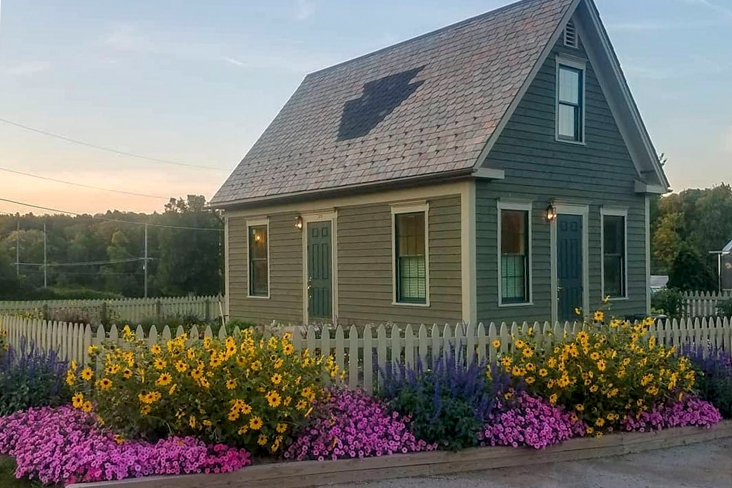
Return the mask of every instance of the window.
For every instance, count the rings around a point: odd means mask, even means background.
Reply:
[[[269,269],[268,256],[269,252],[268,231],[268,225],[266,221],[263,223],[248,223],[249,291],[249,297],[269,297]]]
[[[500,246],[499,251],[500,262],[499,293],[499,305],[514,304],[527,304],[531,302],[530,289],[530,220],[531,216],[530,205],[508,205],[499,203],[500,226],[499,237]]]
[[[395,277],[395,303],[428,304],[427,298],[428,292],[428,275],[426,221],[427,209],[418,211],[407,211],[394,213]]]
[[[565,64],[565,60],[558,60],[557,81],[557,139],[563,141],[583,143],[584,135],[584,70],[580,63]]]
[[[605,211],[603,214],[603,296],[610,296],[610,298],[626,298],[626,275],[627,271],[626,260],[626,217],[623,212],[609,212]]]

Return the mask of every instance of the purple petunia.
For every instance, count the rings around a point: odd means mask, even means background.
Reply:
[[[222,445],[208,445],[192,437],[181,438],[173,437],[153,443],[138,441],[117,441],[111,432],[99,428],[93,416],[67,406],[58,408],[46,407],[24,411],[0,418],[0,454],[13,456],[17,462],[16,476],[36,479],[45,484],[62,484],[120,479],[153,475],[165,475],[199,473],[220,473],[234,471],[251,464],[251,456],[247,451]]]
[[[408,430],[409,419],[389,410],[383,403],[362,392],[343,390],[332,390],[328,401],[318,405],[319,413],[310,427],[303,430],[285,453],[285,458],[300,460],[310,459],[325,460],[334,460],[342,458],[357,458],[432,450],[436,447],[418,439]]]
[[[569,414],[559,407],[539,398],[533,397],[525,392],[517,392],[512,400],[498,404],[495,412],[490,414],[484,431],[477,434],[482,446],[494,446],[498,445],[515,447],[524,446],[540,449],[559,443],[572,437],[584,435],[587,427],[576,415]]]
[[[659,430],[666,428],[694,426],[708,428],[720,422],[722,417],[719,411],[709,402],[688,395],[684,399],[665,405],[658,405],[648,412],[641,412],[634,416],[630,416],[622,422],[625,431],[634,431],[641,432]]]

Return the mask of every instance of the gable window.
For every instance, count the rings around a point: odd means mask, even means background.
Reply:
[[[269,228],[267,220],[247,221],[248,243],[248,297],[269,297]]]
[[[584,83],[584,64],[559,58],[557,62],[557,92],[556,97],[557,101],[556,110],[557,117],[556,124],[557,139],[561,141],[584,143]]]
[[[531,304],[531,276],[530,278],[531,262],[530,248],[531,236],[530,222],[531,218],[531,203],[523,204],[499,202],[499,217],[500,221],[498,234],[499,248],[498,252],[500,268],[499,279],[499,305]]]
[[[395,289],[394,303],[428,305],[428,293],[429,281],[427,221],[428,210],[426,205],[413,207],[393,208],[394,264],[394,282]]]
[[[603,286],[603,295],[611,298],[627,298],[627,292],[627,216],[627,210],[617,211],[603,209],[602,216],[602,248],[603,260],[602,264]]]

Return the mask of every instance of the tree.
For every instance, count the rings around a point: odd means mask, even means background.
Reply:
[[[683,244],[673,261],[670,269],[668,287],[684,291],[712,291],[716,289],[716,281],[712,272],[696,250],[688,244]]]

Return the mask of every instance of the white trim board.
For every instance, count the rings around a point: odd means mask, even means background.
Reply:
[[[552,321],[556,322],[558,318],[558,268],[557,259],[558,255],[557,248],[557,222],[560,215],[578,215],[582,217],[583,224],[582,237],[583,297],[582,309],[585,318],[589,312],[590,304],[589,261],[589,205],[567,204],[556,203],[555,206],[557,210],[557,218],[553,220],[550,225],[550,250],[551,256],[550,260],[551,272],[551,301]]]
[[[630,297],[628,286],[629,282],[628,277],[628,208],[615,208],[602,206],[600,209],[600,262],[601,272],[600,276],[601,288],[601,295],[604,299],[606,296],[604,285],[605,280],[604,249],[605,249],[604,242],[604,222],[605,216],[610,216],[623,217],[624,230],[623,257],[624,270],[623,271],[623,287],[624,295],[619,297],[611,297],[609,301],[619,301],[628,300]]]
[[[392,305],[395,306],[430,308],[430,256],[429,239],[430,223],[429,202],[420,202],[422,203],[399,204],[391,206],[391,232],[392,240],[391,244],[392,252],[391,266],[392,276]],[[396,216],[400,214],[407,214],[409,213],[424,213],[425,249],[425,303],[399,302],[397,294],[396,247]]]
[[[462,322],[477,324],[477,241],[476,222],[477,218],[476,199],[476,181],[467,181],[465,190],[461,196],[461,252],[462,300]]]
[[[337,325],[338,321],[338,258],[337,235],[337,210],[332,209],[316,212],[300,214],[303,222],[303,227],[301,231],[302,245],[302,254],[303,288],[302,292],[303,300],[303,324],[309,324],[309,305],[308,282],[309,278],[308,261],[308,224],[319,222],[331,222],[331,263],[332,311],[332,321],[333,325]]]
[[[501,199],[497,199],[497,246],[497,274],[498,288],[497,302],[499,308],[518,307],[522,307],[533,306],[533,255],[532,251],[533,247],[532,221],[533,217],[533,205],[531,201],[516,201]],[[524,211],[528,213],[528,264],[527,268],[528,276],[528,301],[516,303],[503,303],[502,290],[502,210]]]
[[[270,299],[271,293],[271,274],[270,235],[269,220],[267,217],[261,218],[250,218],[246,220],[246,224],[247,274],[247,282],[246,299]],[[265,296],[251,295],[251,274],[250,243],[250,227],[260,227],[262,226],[266,226],[267,262],[267,295]]]
[[[225,313],[226,321],[228,322],[230,315],[230,247],[231,249],[230,240],[230,229],[228,216],[224,215],[223,219],[225,224],[224,229],[224,254],[225,264],[224,291],[225,295],[224,300]],[[248,265],[247,270],[248,272]]]

